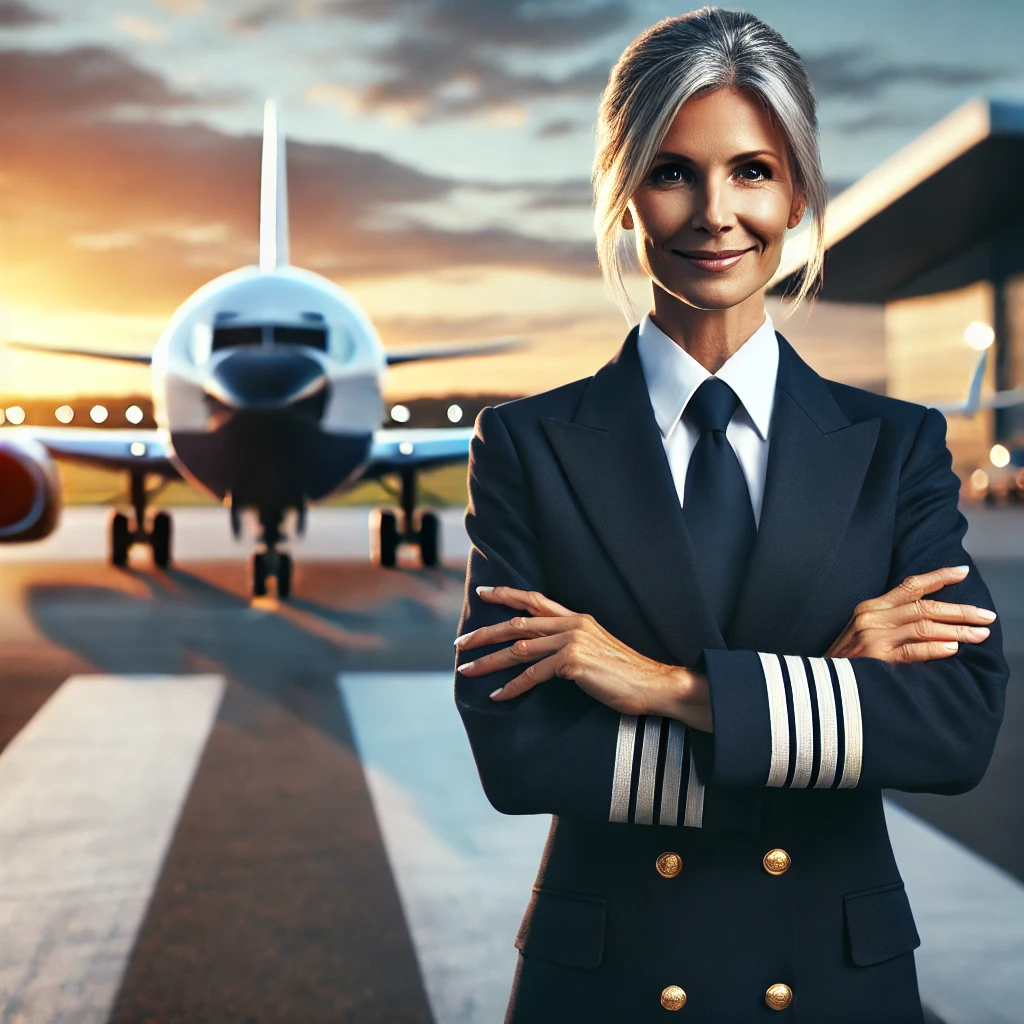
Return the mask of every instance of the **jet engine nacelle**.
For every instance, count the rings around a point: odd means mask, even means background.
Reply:
[[[13,429],[0,430],[0,543],[21,542],[41,539],[52,533],[58,524],[62,502],[60,480],[55,462],[39,442],[29,437],[18,437]]]

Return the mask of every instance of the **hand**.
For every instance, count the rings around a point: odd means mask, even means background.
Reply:
[[[701,690],[702,677],[681,668],[654,661],[627,647],[599,625],[591,614],[574,612],[539,593],[502,586],[476,589],[484,601],[521,609],[530,613],[466,633],[454,641],[460,651],[514,639],[510,646],[457,667],[464,676],[474,677],[532,661],[524,671],[491,695],[492,700],[503,701],[518,697],[538,684],[556,677],[570,680],[594,698],[623,714],[663,714],[661,707],[686,708],[694,719],[701,719],[700,703],[708,701],[706,684]],[[710,728],[710,706],[705,717]]]
[[[990,610],[967,605],[924,600],[924,596],[963,580],[970,568],[966,566],[944,568],[907,578],[890,592],[858,604],[848,624],[826,653],[826,657],[868,657],[893,662],[917,662],[949,657],[957,652],[960,642],[979,643],[990,635],[986,625],[995,620],[996,614]]]

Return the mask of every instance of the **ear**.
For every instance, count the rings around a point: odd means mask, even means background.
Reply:
[[[624,230],[633,230],[634,225],[631,208],[627,205],[620,222],[621,226]]]
[[[804,195],[799,193],[794,196],[790,216],[787,225],[789,229],[795,228],[801,221],[805,212],[807,204]]]

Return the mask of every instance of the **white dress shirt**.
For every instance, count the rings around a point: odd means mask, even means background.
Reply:
[[[759,525],[768,456],[769,432],[774,400],[779,357],[778,343],[771,318],[766,312],[764,322],[715,374],[733,389],[740,401],[726,431],[726,436],[735,451],[747,482],[755,521]],[[645,315],[639,326],[638,351],[656,420],[658,424],[680,503],[684,504],[685,480],[691,454],[699,437],[699,431],[682,414],[690,398],[704,380],[711,376],[708,370],[665,334]]]

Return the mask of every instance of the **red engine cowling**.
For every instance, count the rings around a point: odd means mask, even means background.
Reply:
[[[45,448],[34,439],[16,435],[14,430],[0,430],[0,543],[22,542],[41,539],[51,534],[58,524],[62,502],[60,480],[55,463]]]

